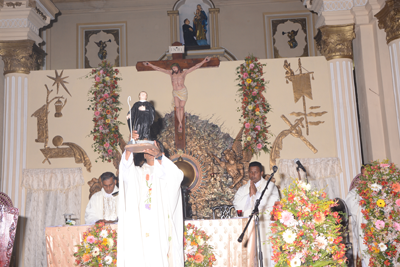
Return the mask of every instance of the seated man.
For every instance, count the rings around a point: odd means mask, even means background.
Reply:
[[[118,195],[113,196],[112,194],[118,192],[118,187],[116,187],[116,178],[114,174],[110,172],[105,172],[100,176],[102,187],[101,191],[97,192],[91,197],[85,211],[85,220],[86,224],[94,224],[101,221],[106,222],[113,222],[117,220],[118,208]]]
[[[262,167],[261,163],[257,162],[251,162],[249,165],[249,181],[244,185],[239,188],[235,195],[233,203],[236,210],[242,210],[244,216],[249,216],[253,210],[255,202],[260,196],[268,181],[262,178],[263,174]],[[278,190],[273,182],[271,182],[268,187],[263,197],[259,206],[260,216],[265,212],[269,220],[270,213],[275,202],[275,201],[279,201],[279,194]]]

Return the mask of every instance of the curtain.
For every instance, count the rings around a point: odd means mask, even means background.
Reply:
[[[339,175],[341,172],[340,160],[336,157],[337,158],[307,158],[299,159],[300,161],[307,171],[308,175],[307,177],[309,182],[313,188],[319,190],[324,189],[328,196],[332,199],[336,197],[340,197],[339,182]],[[297,165],[294,159],[280,159],[278,167],[281,178],[281,183],[280,185],[282,189],[287,188],[294,178],[298,178],[298,174],[296,170]],[[300,169],[301,179],[304,181],[306,181],[304,172]]]
[[[65,224],[64,213],[73,213],[75,218],[80,218],[81,208],[81,186],[84,185],[84,181],[81,168],[72,168],[70,169],[25,169],[23,172],[22,186],[27,190],[26,207],[26,215],[27,219],[26,230],[24,237],[24,249],[25,253],[24,258],[25,266],[34,267],[43,267],[47,266],[46,253],[45,228],[49,226],[61,225]]]

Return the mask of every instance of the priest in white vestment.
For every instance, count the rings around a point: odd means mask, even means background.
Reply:
[[[180,186],[183,179],[183,173],[176,165],[159,151],[154,149],[145,150],[144,156],[146,161],[141,167],[134,165],[132,152],[125,151],[121,159],[119,172],[120,176],[120,198],[118,218],[118,234],[117,261],[118,267],[129,267],[133,266],[148,267],[184,267],[183,242],[183,224],[182,203]]]
[[[246,217],[250,215],[254,207],[256,200],[260,198],[262,192],[268,182],[263,177],[263,168],[260,162],[251,162],[249,165],[249,181],[244,185],[239,188],[235,195],[233,203],[236,210],[242,210],[244,216]],[[260,229],[263,255],[264,259],[264,266],[269,267],[273,266],[273,262],[270,260],[272,251],[271,250],[271,246],[269,245],[268,234],[270,227],[270,213],[273,209],[274,203],[280,199],[278,189],[273,182],[270,182],[267,189],[262,198],[259,207]]]
[[[361,212],[362,209],[359,203],[361,199],[359,195],[356,191],[358,186],[356,185],[348,194],[345,201],[351,214],[351,218],[353,238],[353,253],[357,258],[357,254],[362,262],[362,267],[366,267],[369,265],[369,261],[370,257],[364,252],[369,248],[364,244],[363,240],[364,236],[362,231],[361,224],[364,223],[366,224],[367,222],[364,217],[364,216]]]
[[[114,194],[118,192],[118,188],[116,185],[116,179],[115,175],[111,172],[104,172],[100,177],[102,186],[102,190],[92,195],[86,208],[85,213],[85,224],[94,224],[97,222],[112,222],[117,220],[118,208],[118,195]]]

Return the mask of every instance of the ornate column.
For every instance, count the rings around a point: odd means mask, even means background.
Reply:
[[[22,214],[25,201],[25,196],[20,185],[22,175],[22,171],[26,166],[27,119],[28,117],[27,111],[28,107],[28,75],[31,70],[37,70],[43,62],[44,56],[44,52],[37,46],[33,40],[21,40],[17,41],[0,41],[0,55],[4,62],[4,72],[5,76],[4,93],[3,137],[2,172],[2,191],[12,198],[14,206],[20,208]]]
[[[167,11],[167,13],[170,18],[170,44],[174,43],[175,42],[180,42],[180,38],[179,33],[180,33],[179,28],[179,11],[177,10],[173,10],[171,11]]]
[[[219,48],[219,34],[218,15],[221,9],[217,8],[209,8],[210,28],[210,44],[211,48]]]
[[[395,108],[394,112],[395,114],[395,122],[397,135],[396,137],[397,145],[400,141],[400,2],[393,0],[387,0],[384,7],[374,16],[378,19],[378,27],[386,32],[386,40],[389,50],[391,69],[393,89]],[[398,153],[398,150],[395,152]]]
[[[331,79],[336,137],[337,152],[342,166],[342,171],[340,179],[341,194],[343,198],[347,194],[349,186],[352,180],[359,172],[361,164],[360,142],[358,126],[358,120],[355,93],[353,71],[353,64],[352,60],[353,56],[352,42],[355,37],[354,28],[354,24],[348,24],[346,25],[326,25],[319,28],[318,33],[315,38],[318,50],[325,56],[329,64]]]

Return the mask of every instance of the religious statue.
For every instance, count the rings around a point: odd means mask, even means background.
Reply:
[[[252,156],[251,152],[244,151],[241,143],[241,139],[243,131],[243,126],[237,135],[231,149],[226,149],[223,153],[227,162],[223,162],[214,155],[209,153],[209,155],[214,158],[218,165],[219,165],[228,172],[228,173],[233,179],[233,184],[229,187],[234,188],[237,184],[240,188],[241,184],[239,184],[243,179],[244,183],[248,178],[244,179],[248,171],[248,165],[250,161]]]
[[[208,20],[207,16],[205,12],[202,8],[200,4],[198,4],[197,7],[193,21],[194,29],[196,34],[196,38],[198,45],[207,45],[207,41],[206,36],[207,30]]]
[[[171,70],[167,70],[154,65],[148,62],[144,62],[143,64],[163,73],[170,75],[173,89],[172,93],[174,98],[174,102],[176,109],[176,116],[179,123],[178,132],[182,132],[182,123],[184,115],[184,107],[188,97],[188,92],[186,87],[184,83],[185,81],[186,75],[201,67],[205,63],[210,61],[210,57],[206,57],[204,60],[189,69],[183,70],[180,68],[179,64],[175,63],[171,65]]]
[[[190,26],[190,22],[189,19],[185,19],[184,21],[184,25],[182,27],[184,39],[184,42],[185,46],[198,46],[198,43],[196,42],[194,29]]]
[[[106,49],[107,45],[106,42],[111,42],[111,39],[107,40],[109,41],[104,41],[100,40],[99,42],[95,42],[95,43],[99,48],[98,56],[101,60],[105,60],[107,57],[107,53]]]
[[[144,90],[139,93],[139,101],[134,104],[127,116],[127,123],[130,131],[132,131],[131,126],[136,131],[139,136],[139,140],[150,140],[150,128],[154,121],[155,110],[151,103],[147,101],[147,94]]]

